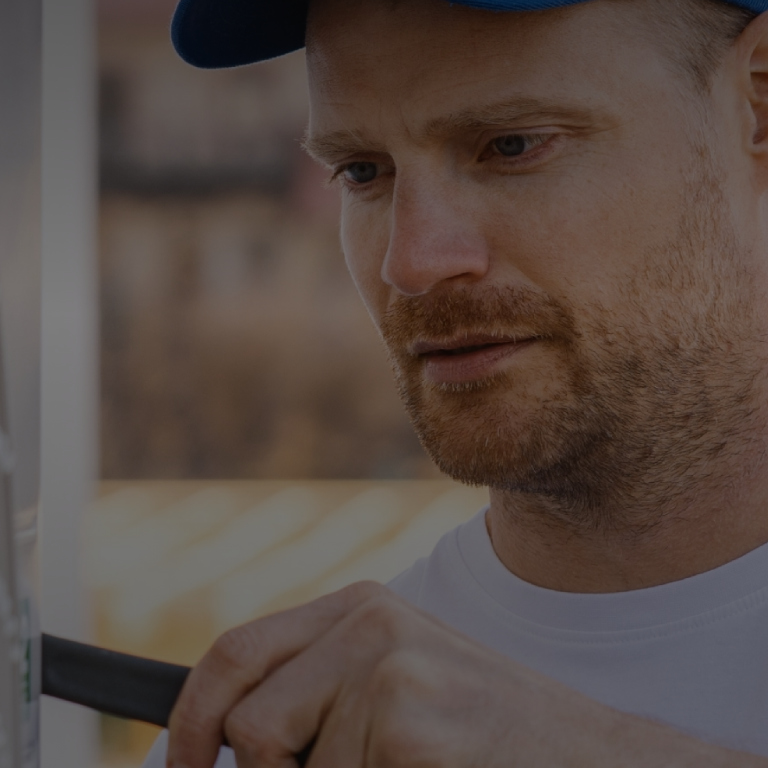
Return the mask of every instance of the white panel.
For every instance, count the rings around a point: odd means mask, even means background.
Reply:
[[[82,576],[81,539],[81,516],[92,495],[97,471],[97,412],[98,408],[97,341],[96,183],[95,18],[92,0],[43,0],[43,214],[42,455],[41,542],[42,588],[41,622],[44,632],[89,641],[89,621]],[[41,746],[43,768],[89,768],[97,763],[97,720],[94,713],[71,704],[47,699],[43,700]]]

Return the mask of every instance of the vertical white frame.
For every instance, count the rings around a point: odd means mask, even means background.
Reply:
[[[92,497],[97,477],[98,383],[98,307],[96,246],[97,224],[97,164],[96,21],[94,0],[43,0],[42,263],[42,454],[41,523],[41,623],[43,632],[90,641],[90,621],[82,574],[81,535],[82,513]],[[41,725],[41,768],[89,768],[98,762],[98,722],[96,714],[77,706],[43,697]]]

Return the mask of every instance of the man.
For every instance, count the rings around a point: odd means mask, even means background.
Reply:
[[[184,56],[201,66],[239,64],[300,47],[306,34],[311,109],[306,148],[329,168],[342,189],[342,242],[349,269],[390,353],[403,399],[422,440],[441,469],[458,480],[490,487],[490,508],[440,541],[433,554],[384,588],[366,583],[232,631],[219,640],[193,672],[173,713],[167,749],[168,767],[211,768],[226,738],[240,766],[294,767],[303,750],[313,768],[324,766],[755,766],[768,766],[768,119],[768,18],[762,1],[730,6],[713,0],[595,0],[570,4],[529,0],[314,0],[307,11],[286,3],[184,0],[176,14],[175,41]],[[146,764],[161,767],[166,741],[162,738]],[[233,765],[228,749],[217,764]]]

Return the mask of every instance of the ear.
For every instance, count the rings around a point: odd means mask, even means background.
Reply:
[[[768,154],[768,12],[764,12],[755,18],[740,35],[735,44],[735,50],[739,71],[739,79],[743,87],[742,93],[746,95],[749,105],[749,134],[748,139],[752,153]]]

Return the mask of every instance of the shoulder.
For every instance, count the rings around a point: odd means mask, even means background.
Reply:
[[[419,596],[423,584],[428,558],[422,558],[387,584],[387,587],[400,596],[415,605],[419,604]]]
[[[478,536],[486,536],[484,520],[484,509],[472,518],[444,534],[436,543],[431,553],[426,557],[421,558],[387,584],[392,591],[417,606],[428,610],[435,604],[447,599],[455,598],[457,586],[471,577],[462,552],[460,540]]]

